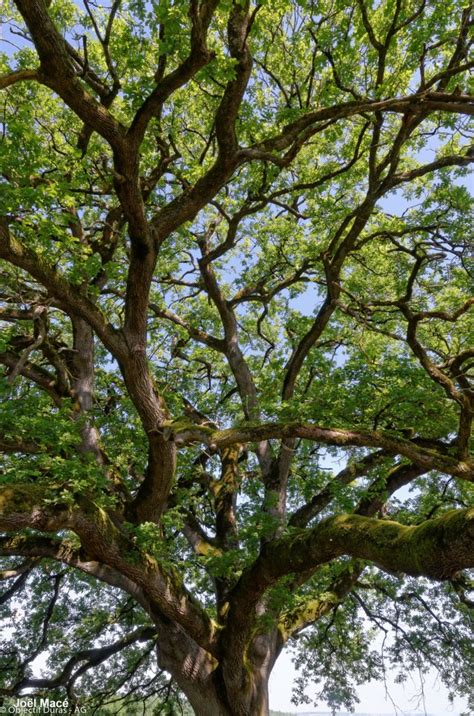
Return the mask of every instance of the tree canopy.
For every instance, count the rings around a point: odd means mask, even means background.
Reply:
[[[254,4],[244,0],[51,0],[3,0],[0,12],[0,124],[1,393],[0,566],[3,635],[0,650],[0,696],[48,693],[100,711],[146,702],[160,713],[179,711],[183,696],[198,716],[267,715],[269,674],[282,649],[293,645],[302,674],[296,696],[304,700],[304,683],[317,682],[323,700],[334,708],[352,706],[357,683],[380,678],[395,665],[402,680],[411,669],[437,668],[453,694],[468,694],[471,687],[469,568],[474,567],[473,462],[470,443],[474,395],[472,208],[468,179],[474,148],[470,145],[472,9],[457,0],[278,0]],[[384,636],[381,649],[375,648],[375,632]]]

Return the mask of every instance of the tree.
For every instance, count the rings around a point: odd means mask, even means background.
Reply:
[[[253,5],[244,0],[74,2],[70,0],[5,0],[3,12],[0,256],[2,260],[2,477],[0,509],[3,602],[6,629],[0,651],[1,695],[49,692],[94,705],[152,700],[157,709],[173,711],[183,693],[197,715],[268,714],[268,677],[285,644],[297,645],[304,677],[322,682],[322,696],[334,708],[353,703],[353,682],[382,677],[388,662],[422,670],[435,663],[447,683],[461,694],[469,691],[468,568],[474,566],[474,509],[469,508],[474,468],[469,449],[473,404],[472,256],[469,242],[470,200],[465,177],[473,157],[468,121],[474,110],[469,90],[471,9],[454,0],[352,0],[287,0]],[[381,656],[372,646],[369,625],[394,634]],[[43,654],[40,676],[31,664]]]

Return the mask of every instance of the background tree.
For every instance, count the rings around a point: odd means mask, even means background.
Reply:
[[[355,683],[382,676],[390,661],[405,670],[436,665],[446,683],[460,694],[469,692],[468,581],[462,570],[474,566],[474,510],[469,508],[474,469],[469,450],[473,402],[472,256],[469,243],[470,203],[465,177],[473,157],[468,121],[474,110],[469,87],[472,10],[456,0],[310,1],[246,2],[113,0],[112,5],[68,0],[5,0],[2,5],[0,239],[2,266],[2,477],[0,517],[5,632],[0,650],[1,694],[66,693],[72,702],[131,704],[154,695],[158,709],[174,709],[183,692],[197,715],[267,714],[269,673],[286,643],[297,645],[303,676],[321,683],[321,696],[335,708],[353,703]],[[392,636],[381,653],[374,649],[368,624]],[[41,676],[31,665],[42,656]]]

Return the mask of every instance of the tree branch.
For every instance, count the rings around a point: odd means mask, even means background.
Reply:
[[[39,81],[40,76],[38,70],[30,69],[24,69],[5,74],[0,76],[0,89],[4,89],[19,82],[24,81]]]
[[[194,0],[190,5],[189,14],[192,22],[191,39],[191,51],[187,58],[175,69],[166,76],[161,78],[152,92],[143,103],[137,112],[128,131],[127,135],[136,146],[141,143],[148,124],[151,118],[159,114],[164,103],[176,90],[183,86],[203,67],[213,59],[214,54],[208,50],[206,42],[208,28],[215,10],[218,4],[218,0],[210,0],[199,3]]]
[[[237,443],[248,443],[275,438],[280,439],[297,437],[325,444],[346,447],[354,446],[379,448],[391,455],[402,455],[425,470],[438,470],[465,480],[474,481],[474,466],[471,461],[456,460],[444,452],[423,446],[418,442],[405,439],[387,432],[377,431],[362,431],[323,427],[305,423],[293,422],[291,423],[271,423],[237,427],[218,431],[202,426],[181,426],[174,432],[172,423],[168,425],[168,439],[179,440],[181,444],[199,441],[207,444],[213,449],[221,449]]]
[[[116,358],[120,359],[124,354],[124,346],[118,335],[106,322],[99,308],[88,298],[79,292],[77,287],[72,285],[42,258],[11,235],[7,221],[0,216],[0,257],[24,270],[32,276],[50,292],[51,296],[59,300],[61,305],[65,310],[82,317],[94,330],[104,344]]]
[[[121,526],[117,525],[105,511],[83,496],[75,494],[77,505],[73,507],[64,504],[59,497],[53,505],[44,500],[57,494],[57,488],[30,484],[24,485],[18,484],[0,488],[0,531],[13,532],[28,528],[45,532],[55,532],[66,529],[74,531],[81,540],[82,552],[88,555],[88,560],[64,552],[64,544],[55,542],[32,542],[33,551],[26,552],[21,550],[22,540],[18,539],[18,551],[15,551],[15,539],[6,543],[13,546],[13,551],[0,552],[0,554],[21,554],[27,556],[44,556],[42,551],[34,551],[36,544],[47,547],[47,556],[70,562],[82,569],[82,563],[91,561],[102,563],[108,572],[112,571],[118,573],[118,578],[125,577],[126,584],[133,585],[130,593],[146,606],[147,612],[152,615],[154,610],[184,627],[196,642],[209,651],[213,650],[214,628],[210,618],[192,595],[188,593],[178,577],[162,568],[155,559],[139,551]]]
[[[87,124],[100,134],[114,147],[122,147],[124,134],[123,128],[113,117],[106,108],[85,91],[78,77],[64,40],[59,33],[49,15],[44,0],[14,0],[25,21],[32,38],[40,60],[39,81],[54,90],[77,115]]]
[[[62,670],[56,677],[47,678],[31,677],[24,677],[11,689],[6,689],[6,693],[16,694],[27,688],[46,689],[51,690],[72,683],[86,671],[97,666],[119,652],[136,643],[156,639],[156,628],[149,626],[143,626],[106,646],[82,650],[77,653],[67,661]]]

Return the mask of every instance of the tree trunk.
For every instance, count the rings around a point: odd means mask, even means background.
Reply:
[[[241,690],[236,690],[234,678],[230,686],[219,663],[192,640],[176,625],[171,626],[167,624],[167,631],[161,630],[162,635],[158,642],[158,662],[160,667],[171,674],[188,700],[196,716],[269,716],[268,682],[271,670],[276,658],[274,648],[275,640],[271,639],[265,654],[254,660],[236,666],[235,670],[239,677],[245,675]]]
[[[257,673],[253,673],[250,678],[249,688],[246,692],[242,692],[237,701],[228,697],[224,683],[218,684],[213,688],[204,689],[198,694],[187,691],[187,684],[182,682],[181,686],[191,705],[196,716],[268,716],[269,712],[268,683],[268,676]]]

